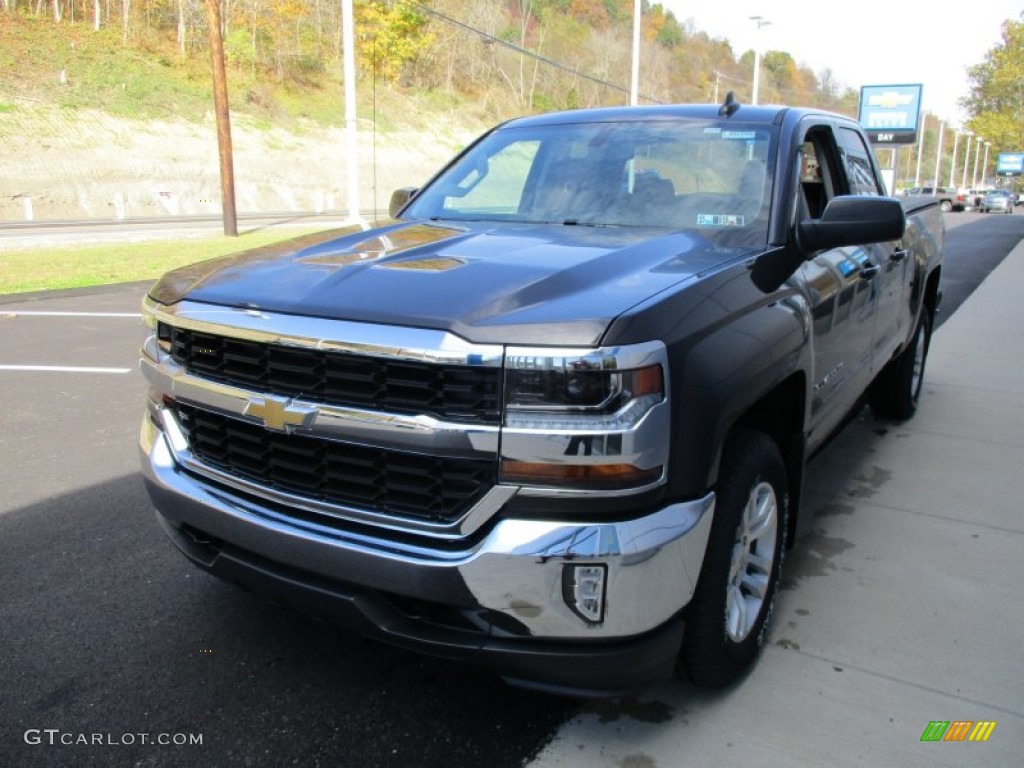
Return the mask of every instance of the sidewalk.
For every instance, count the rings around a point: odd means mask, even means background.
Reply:
[[[664,683],[639,700],[597,704],[562,728],[531,768],[565,767],[680,768],[687,766],[1019,766],[1024,749],[1024,326],[1024,246],[1022,242],[934,335],[919,414],[900,426],[872,420],[867,412],[851,425],[810,466],[797,547],[788,553],[772,634],[760,662],[747,678],[726,691],[708,692],[680,682]],[[997,721],[988,742],[920,742],[925,729],[931,721]]]

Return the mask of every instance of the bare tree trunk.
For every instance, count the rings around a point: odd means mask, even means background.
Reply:
[[[255,74],[258,51],[257,42],[257,13],[254,5],[251,20],[251,72]]]
[[[187,0],[178,0],[177,5],[178,14],[177,33],[177,39],[180,55],[184,58],[186,51],[186,6]]]
[[[99,31],[101,26],[101,9],[100,0],[93,0],[94,29],[94,31]]]
[[[526,49],[527,36],[531,11],[532,0],[519,0],[520,22],[520,48]],[[526,93],[525,76],[525,56],[519,53],[519,102],[521,106],[525,106],[524,102]]]
[[[529,92],[529,101],[527,106],[528,110],[533,108],[534,100],[538,79],[540,62],[539,58],[534,58],[533,72]],[[544,32],[542,29],[540,35],[538,42],[536,52],[539,57],[544,41]]]
[[[131,4],[131,0],[122,0],[122,42],[127,43],[129,36],[129,32],[130,28],[129,24]]]
[[[62,19],[62,13],[60,4],[60,0],[53,0],[52,3],[53,11],[53,15],[54,21],[59,23]]]

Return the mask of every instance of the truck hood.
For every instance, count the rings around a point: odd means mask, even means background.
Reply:
[[[461,225],[417,222],[357,233],[323,232],[169,272],[151,291],[152,298],[165,304],[184,299],[219,305],[352,321],[442,329],[478,343],[543,343],[563,345],[597,345],[611,321],[636,305],[726,261],[750,255],[752,249],[725,249],[693,234],[626,228],[480,223]]]

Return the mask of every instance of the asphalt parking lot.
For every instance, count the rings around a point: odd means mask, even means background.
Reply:
[[[674,680],[633,699],[588,704],[515,690],[489,677],[376,645],[289,613],[197,572],[176,553],[157,526],[139,480],[134,442],[145,389],[135,363],[144,332],[137,314],[144,284],[0,299],[0,488],[0,766],[83,765],[604,766],[623,768],[715,766],[1017,766],[1024,751],[1024,661],[1017,593],[1024,576],[1020,498],[1024,497],[1024,377],[1023,306],[1024,249],[1009,250],[1024,237],[1024,217],[952,216],[944,321],[934,338],[922,408],[914,421],[895,425],[860,416],[812,463],[798,545],[787,557],[785,581],[765,657],[747,678],[724,691],[708,692]],[[986,742],[921,742],[932,721],[996,723]],[[202,736],[202,745],[143,743],[137,734]],[[59,737],[97,734],[120,743],[62,744]],[[46,743],[46,730],[58,732],[57,744]]]

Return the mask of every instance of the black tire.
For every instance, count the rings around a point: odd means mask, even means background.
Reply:
[[[932,332],[933,320],[931,310],[923,307],[912,340],[904,351],[888,363],[873,383],[869,391],[869,405],[877,418],[901,421],[910,419],[916,411],[922,388],[926,361]]]
[[[687,609],[685,635],[678,670],[697,684],[706,687],[720,687],[735,681],[754,661],[764,643],[778,588],[784,554],[789,505],[785,466],[776,443],[764,433],[744,429],[736,431],[726,443],[721,463],[713,521],[704,562],[693,599]]]

